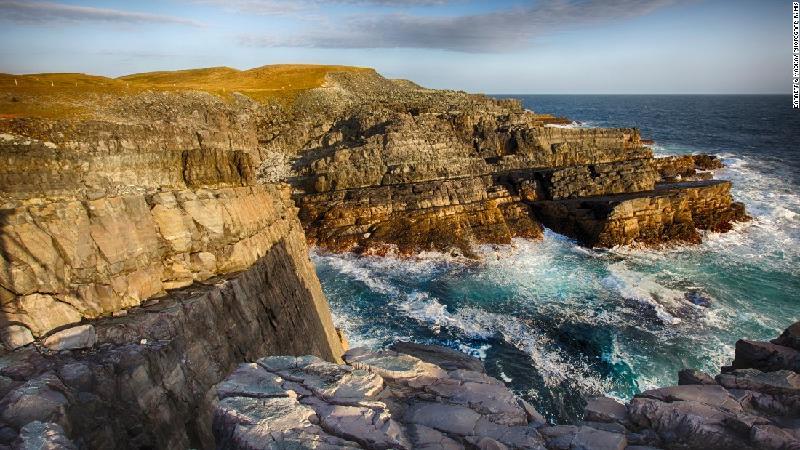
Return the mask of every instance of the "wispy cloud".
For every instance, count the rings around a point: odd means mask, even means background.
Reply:
[[[229,11],[234,11],[264,15],[274,15],[289,14],[316,9],[330,4],[395,7],[433,6],[446,4],[461,1],[459,0],[193,0],[197,3],[219,6]]]
[[[442,17],[432,17],[404,14],[384,14],[351,16],[336,24],[305,31],[292,36],[261,34],[244,34],[239,37],[239,42],[247,46],[264,47],[362,48],[421,48],[480,53],[485,52],[512,51],[528,46],[537,36],[558,30],[628,19],[645,15],[684,0],[554,0],[550,1],[536,1],[531,4],[483,14]]]
[[[182,25],[199,27],[204,25],[195,21],[183,18],[146,13],[104,8],[81,6],[50,2],[0,0],[0,20],[36,24],[61,21],[66,22],[84,22],[88,21],[118,23],[133,23],[137,24],[154,23]]]

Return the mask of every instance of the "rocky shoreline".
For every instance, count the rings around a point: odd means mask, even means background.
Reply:
[[[336,365],[310,357],[268,357],[241,366],[215,389],[218,402],[214,407],[214,431],[220,449],[275,448],[292,445],[314,446],[318,444],[323,448],[381,448],[580,449],[650,449],[654,448],[757,449],[792,449],[800,445],[800,372],[800,321],[772,342],[738,341],[734,362],[715,377],[689,369],[680,372],[680,385],[644,391],[625,405],[606,397],[588,399],[583,422],[573,425],[549,425],[531,405],[513,395],[501,382],[486,375],[478,360],[441,347],[399,343],[392,350],[376,351],[355,348],[344,355],[348,365]]]
[[[351,349],[343,356],[347,364],[330,363],[313,356],[271,356],[240,364],[227,378],[209,390],[196,414],[199,421],[210,422],[218,449],[321,448],[412,449],[546,449],[550,450],[605,449],[795,449],[800,443],[800,321],[771,342],[738,340],[734,361],[715,377],[688,368],[679,373],[679,385],[644,391],[625,404],[606,397],[589,398],[582,423],[570,425],[550,425],[531,405],[514,395],[502,382],[486,375],[479,360],[447,348],[399,342],[388,350]],[[100,417],[77,413],[90,407],[86,402],[91,378],[97,374],[89,365],[67,360],[56,372],[46,373],[7,394],[1,403],[4,418],[24,419],[14,448],[77,448],[65,430],[81,429],[80,446],[100,444],[86,440]],[[33,356],[20,365],[0,368],[2,376],[19,375],[20,369],[37,363]],[[180,442],[161,440],[154,444],[164,447],[184,447]],[[106,446],[120,446],[122,442],[107,441]]]
[[[733,364],[714,377],[687,368],[679,374],[679,385],[644,391],[624,405],[608,397],[589,398],[582,422],[572,425],[549,425],[531,405],[513,395],[501,382],[486,375],[478,360],[443,347],[398,343],[393,349],[381,351],[354,349],[345,354],[346,365],[331,364],[312,357],[267,357],[241,366],[215,389],[218,402],[214,407],[214,431],[219,449],[280,448],[293,445],[321,448],[409,449],[413,448],[544,449],[556,450],[583,449],[794,449],[800,445],[800,321],[771,342],[739,340]]]
[[[569,120],[525,111],[518,102],[459,92],[426,89],[404,80],[387,80],[370,69],[265,67],[244,72],[217,68],[160,74],[156,85],[144,74],[114,80],[80,75],[0,77],[0,342],[0,448],[212,448],[216,439],[220,447],[261,448],[276,438],[257,421],[275,419],[293,440],[381,448],[462,446],[578,448],[602,435],[633,445],[645,424],[633,422],[565,428],[546,426],[532,407],[516,399],[501,383],[484,375],[479,363],[449,351],[405,345],[381,352],[345,351],[346,339],[337,331],[308,254],[308,243],[330,250],[410,255],[427,249],[471,256],[476,243],[509,243],[512,237],[540,238],[545,225],[588,246],[698,242],[701,230],[727,231],[733,222],[748,219],[743,206],[732,199],[729,182],[711,179],[720,161],[705,155],[656,158],[635,129],[590,129],[558,126]],[[229,83],[300,75],[312,70],[318,83],[266,100],[260,90],[221,94],[202,82]],[[797,347],[759,352],[759,344],[748,344],[736,358],[764,369],[782,367]],[[452,429],[427,422],[449,417],[441,409],[454,407]],[[753,422],[750,429],[768,425],[784,429],[787,422]],[[265,401],[281,408],[279,413],[259,409]],[[728,371],[736,383],[756,383]],[[761,430],[749,445],[762,444]]]

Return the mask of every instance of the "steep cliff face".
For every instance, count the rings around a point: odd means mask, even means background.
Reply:
[[[10,444],[27,425],[37,420],[57,423],[77,444],[90,448],[183,448],[212,445],[210,416],[204,415],[207,391],[237,364],[265,354],[312,354],[330,361],[339,361],[343,349],[308,254],[305,239],[287,184],[255,184],[257,139],[249,101],[228,103],[204,93],[146,93],[107,104],[91,120],[18,118],[0,120],[0,154],[5,162],[0,170],[0,255],[0,329],[5,355],[0,358],[0,445]]]

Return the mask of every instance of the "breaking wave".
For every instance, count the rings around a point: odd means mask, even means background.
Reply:
[[[603,393],[625,400],[641,390],[676,383],[678,369],[692,366],[712,373],[731,361],[735,341],[744,335],[755,339],[772,337],[800,314],[796,293],[800,287],[800,197],[794,169],[772,159],[748,153],[718,152],[726,167],[715,172],[715,177],[732,180],[735,199],[743,201],[754,220],[736,225],[729,233],[704,233],[703,244],[654,250],[636,247],[596,250],[579,247],[574,241],[547,230],[542,241],[514,240],[511,245],[478,247],[479,263],[432,252],[410,259],[333,254],[314,250],[311,255],[332,308],[336,325],[344,328],[352,346],[382,347],[401,339],[457,348],[482,359],[490,375],[499,378],[555,422],[578,419],[585,396]],[[659,155],[681,154],[702,149],[664,144],[653,147]],[[580,126],[609,125],[600,121],[584,122]],[[701,297],[706,305],[696,305],[689,299]]]

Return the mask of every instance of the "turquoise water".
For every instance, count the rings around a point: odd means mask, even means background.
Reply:
[[[504,381],[555,423],[577,419],[586,396],[604,394],[626,399],[639,391],[676,382],[679,368],[694,367],[714,372],[732,360],[734,343],[739,337],[769,339],[800,317],[800,204],[797,148],[798,112],[791,110],[785,97],[695,97],[531,96],[523,98],[527,108],[565,115],[587,126],[635,125],[657,141],[656,153],[669,154],[703,151],[720,155],[728,166],[715,176],[734,181],[734,196],[745,203],[754,219],[725,234],[706,233],[703,244],[659,250],[620,248],[604,251],[588,250],[549,230],[542,241],[515,240],[511,246],[481,246],[479,262],[460,260],[433,253],[413,259],[385,258],[311,252],[324,288],[331,303],[337,325],[343,327],[353,346],[380,347],[399,339],[440,344],[465,351],[483,359],[490,374]],[[709,308],[694,305],[685,299],[686,292],[699,292],[712,300]]]

